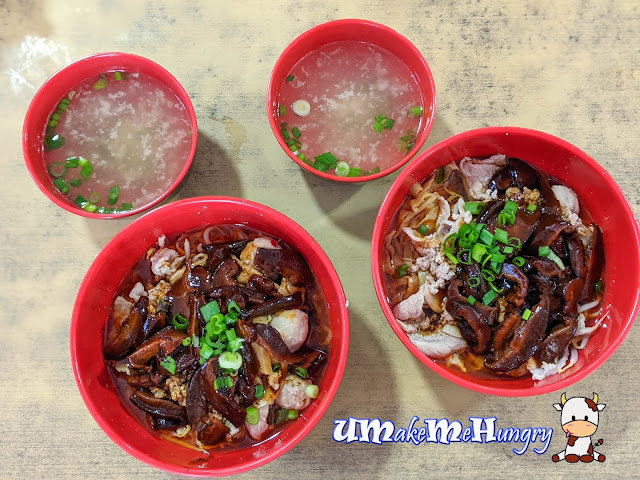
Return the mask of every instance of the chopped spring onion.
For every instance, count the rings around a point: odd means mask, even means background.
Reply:
[[[599,295],[602,294],[603,289],[603,285],[604,285],[602,280],[600,280],[596,282],[595,287],[595,293]]]
[[[92,87],[95,90],[100,90],[108,86],[108,81],[106,77],[106,75],[102,74],[100,79],[99,79],[95,82],[94,83]]]
[[[565,266],[561,259],[554,252],[550,250],[548,255],[547,256],[550,260],[554,261],[559,267],[560,269],[564,270]]]
[[[118,186],[112,186],[109,191],[108,194],[108,204],[111,205],[115,205],[118,201],[120,190]]]
[[[509,246],[511,246],[517,249],[521,248],[522,247],[522,243],[520,239],[516,237],[513,237],[509,238]]]
[[[99,202],[100,202],[101,197],[100,196],[97,192],[91,192],[91,193],[89,196],[89,202],[96,204]]]
[[[492,282],[495,280],[495,275],[488,269],[483,269],[481,272],[482,275],[487,281]]]
[[[235,315],[239,315],[241,312],[241,310],[238,305],[234,300],[232,300],[228,303],[227,308],[228,314],[231,313]]]
[[[398,278],[405,277],[407,274],[409,269],[409,265],[407,264],[402,264],[396,268],[396,278]]]
[[[423,236],[425,236],[427,234],[428,230],[428,226],[424,224],[421,224],[419,228],[419,233]]]
[[[75,157],[70,157],[66,159],[66,167],[69,168],[74,168],[78,167],[79,163],[79,161],[78,157],[74,156]]]
[[[93,170],[93,167],[90,162],[87,161],[86,163],[82,164],[81,172],[81,176],[85,181],[88,180],[88,179],[91,174]],[[82,158],[84,157],[79,157]]]
[[[233,386],[233,381],[230,377],[226,376],[219,376],[221,377],[217,377],[214,381],[214,386],[216,391],[223,390],[221,389],[228,388],[232,388]]]
[[[531,313],[532,313],[530,309],[526,308],[522,315],[522,319],[526,321],[527,320],[530,318]]]
[[[483,245],[479,243],[475,243],[472,248],[471,253],[473,260],[474,260],[479,263],[481,262],[483,258],[487,253],[486,247]]]
[[[319,387],[316,385],[309,385],[305,388],[305,392],[308,398],[317,398],[319,394]]]
[[[66,140],[64,136],[57,134],[45,137],[44,145],[47,150],[52,150],[60,148],[64,145]]]
[[[282,116],[286,115],[287,111],[287,109],[286,105],[280,105],[279,110],[279,115]]]
[[[350,177],[357,177],[361,175],[362,171],[360,168],[352,167],[349,172],[347,176]]]
[[[466,210],[473,214],[479,214],[482,210],[483,206],[483,202],[467,201],[464,206],[465,210]]]
[[[163,368],[170,372],[173,375],[175,375],[177,366],[175,360],[172,356],[167,356],[165,361],[161,361],[160,364]]]
[[[465,265],[470,265],[472,262],[471,253],[472,252],[468,249],[463,248],[458,251],[456,255],[457,260],[461,263]]]
[[[493,290],[490,290],[483,296],[482,301],[485,306],[487,306],[493,302],[497,297],[497,293],[492,289]]]
[[[258,409],[254,406],[249,406],[246,410],[246,421],[251,425],[256,425],[259,423],[260,419]]]
[[[240,369],[242,365],[242,356],[237,352],[234,353],[230,352],[223,352],[219,358],[219,364],[220,368],[236,370]]]
[[[293,81],[295,78],[295,76],[293,75],[289,75],[286,77],[286,81],[289,82]]]
[[[327,152],[322,154],[315,157],[316,162],[320,162],[325,165],[328,169],[332,169],[336,167],[339,160],[338,158],[334,156],[331,152]]]
[[[210,358],[214,355],[214,351],[212,347],[204,342],[201,343],[200,350],[200,357],[201,355],[200,363],[203,364]]]
[[[299,377],[303,379],[306,379],[308,375],[308,373],[306,369],[301,367],[297,367],[295,371],[296,375]]]
[[[192,342],[192,338],[191,337],[187,337],[182,341],[183,346],[190,346]]]
[[[520,256],[515,256],[512,261],[515,266],[520,267],[524,266],[525,262],[525,260],[524,258]]]
[[[305,100],[297,100],[292,104],[292,108],[294,113],[299,116],[306,116],[310,113],[311,107],[309,102]]]
[[[395,123],[395,120],[391,119],[389,119],[385,116],[384,115],[380,115],[374,118],[374,119],[376,123],[375,124],[373,128],[377,131],[380,132],[384,129],[391,129]]]
[[[63,177],[66,172],[67,168],[67,167],[64,163],[57,161],[52,163],[49,167],[49,172],[54,178]]]
[[[289,411],[286,409],[282,409],[277,411],[275,419],[275,424],[278,425],[284,423],[288,419],[288,415]]]
[[[304,162],[306,162],[306,158],[305,154],[300,152],[300,153],[297,154],[299,159]]]
[[[200,310],[201,313],[206,322],[209,322],[213,316],[220,313],[220,310],[217,301],[214,300],[201,307]]]
[[[200,337],[196,336],[198,335],[193,334],[191,338],[192,338],[192,343],[194,347],[200,347]]]
[[[114,74],[114,79],[117,81],[119,81],[123,79],[122,72],[118,71],[115,71]]]
[[[189,322],[187,318],[180,314],[175,314],[172,319],[172,324],[176,329],[183,330],[187,328]]]
[[[70,185],[74,187],[78,187],[82,184],[82,180],[80,179],[73,179],[69,181]]]
[[[298,418],[299,416],[299,412],[296,410],[288,410],[287,417],[287,419],[292,420],[294,420]]]
[[[292,134],[294,135],[295,139],[299,139],[301,135],[301,133],[297,126],[294,126],[292,129]]]
[[[547,256],[550,254],[550,250],[551,251],[549,246],[540,246],[538,252],[539,256]]]
[[[255,395],[254,395],[256,399],[262,398],[264,395],[264,386],[262,385],[256,385],[255,388]]]
[[[499,228],[495,228],[495,237],[496,241],[504,244],[508,244],[509,242],[508,232]]]
[[[344,177],[344,176],[348,176],[350,169],[349,165],[345,162],[341,161],[337,163],[335,170],[336,175]]]
[[[74,202],[79,206],[82,207],[87,203],[87,201],[82,195],[78,195],[75,200]]]
[[[132,208],[132,203],[124,202],[123,202],[120,209],[124,211],[131,210]]]
[[[69,187],[67,183],[64,179],[60,178],[56,178],[53,182],[57,189],[63,194],[65,194],[69,192]]]
[[[418,117],[422,115],[423,111],[423,110],[422,106],[415,106],[411,108],[411,112],[414,117]]]
[[[474,296],[469,296],[468,299],[468,303],[473,306],[476,302],[477,301]]]
[[[504,263],[505,259],[506,259],[505,255],[498,253],[493,253],[491,256],[491,261],[493,262],[500,263]]]
[[[326,164],[323,163],[323,162],[316,160],[312,165],[312,167],[322,172],[326,172],[327,168]]]
[[[408,129],[406,134],[400,138],[400,143],[396,145],[400,151],[404,151],[408,152],[414,147],[416,139],[417,138],[415,134],[412,129]],[[441,181],[437,183],[442,183]]]
[[[86,202],[83,206],[82,208],[87,211],[91,213],[95,212],[97,209],[98,208],[97,205],[93,204],[90,202]]]
[[[277,372],[281,370],[281,366],[280,363],[276,363],[272,365],[272,370],[273,372]]]
[[[535,204],[529,204],[526,208],[527,211],[531,213],[535,212],[537,209],[537,205]]]
[[[505,246],[503,250],[503,253],[507,255],[513,253],[514,249],[513,246]]]
[[[437,175],[436,180],[437,183],[441,183],[444,181],[445,177],[445,170],[444,166],[440,166],[442,167],[439,167]]]
[[[467,280],[467,284],[472,288],[475,288],[479,286],[480,284],[480,279],[476,277],[471,277]]]
[[[376,174],[380,172],[380,167],[376,166],[372,171],[373,174]]]
[[[494,241],[495,237],[492,233],[485,229],[483,229],[480,234],[479,237],[479,242],[489,247],[493,246]]]

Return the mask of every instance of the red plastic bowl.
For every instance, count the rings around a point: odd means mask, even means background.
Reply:
[[[436,93],[434,80],[427,62],[417,48],[406,38],[394,30],[384,25],[365,20],[355,19],[342,19],[319,25],[307,31],[298,37],[285,49],[276,62],[270,78],[267,95],[267,110],[271,127],[278,142],[291,159],[304,169],[323,178],[343,182],[360,182],[373,180],[389,174],[406,164],[419,150],[426,140],[431,130],[436,111]],[[423,123],[417,136],[414,146],[401,161],[389,168],[365,177],[342,177],[322,172],[301,161],[286,144],[280,132],[277,101],[280,89],[291,69],[307,54],[325,45],[340,41],[358,41],[373,44],[385,49],[403,61],[412,73],[421,94],[423,109]]]
[[[23,153],[29,173],[42,192],[53,202],[71,213],[90,218],[101,219],[120,218],[145,211],[165,199],[182,181],[190,168],[195,154],[197,142],[197,121],[194,109],[188,94],[174,76],[164,68],[149,59],[129,53],[111,52],[96,54],[77,60],[58,71],[47,80],[35,95],[27,111],[23,127]],[[192,144],[188,158],[175,160],[185,163],[176,181],[161,195],[152,202],[122,213],[112,214],[91,213],[79,207],[59,192],[53,183],[44,162],[44,132],[49,116],[60,100],[72,89],[87,79],[113,70],[122,70],[133,73],[143,73],[160,81],[173,91],[187,111],[192,127]]]
[[[200,197],[175,202],[148,213],[127,226],[108,243],[95,259],[80,288],[73,311],[70,340],[72,366],[80,393],[93,418],[111,439],[128,453],[152,466],[179,474],[201,476],[220,476],[240,473],[260,466],[280,456],[299,442],[318,422],[329,406],[339,386],[347,360],[349,337],[349,326],[345,295],[338,276],[329,259],[315,240],[301,227],[283,214],[262,205],[244,200],[224,197]],[[102,355],[103,332],[109,309],[118,287],[132,267],[163,234],[170,235],[203,228],[209,225],[222,223],[247,225],[279,238],[304,255],[318,280],[327,300],[332,334],[331,349],[326,372],[320,385],[320,395],[303,413],[297,421],[292,423],[275,436],[255,446],[241,449],[215,450],[210,456],[172,443],[157,436],[130,414],[117,397]]]
[[[373,279],[377,296],[387,320],[404,345],[422,362],[441,376],[469,389],[488,394],[507,396],[524,396],[548,393],[568,386],[584,378],[605,362],[619,346],[629,331],[640,307],[640,231],[632,210],[619,187],[601,165],[576,147],[556,137],[533,130],[511,127],[493,127],[474,130],[456,135],[433,146],[422,154],[404,170],[392,185],[381,206],[374,227],[371,258]],[[434,169],[467,156],[486,157],[496,153],[501,153],[523,159],[558,179],[577,193],[581,203],[602,230],[604,241],[606,261],[604,277],[606,283],[602,313],[608,315],[580,353],[577,365],[562,373],[534,382],[531,378],[513,379],[485,379],[466,374],[455,368],[448,368],[427,357],[410,340],[395,319],[385,293],[381,263],[384,238],[394,215],[407,195],[412,184],[424,180]],[[624,239],[625,248],[619,248],[619,239]]]

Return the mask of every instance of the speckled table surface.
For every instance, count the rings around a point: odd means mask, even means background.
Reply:
[[[20,139],[23,118],[33,94],[50,74],[74,59],[100,51],[126,51],[149,57],[175,74],[191,96],[199,121],[200,140],[192,173],[169,200],[208,194],[240,196],[274,207],[298,222],[318,240],[336,266],[350,302],[352,342],[345,376],[333,404],[316,428],[290,452],[243,478],[563,478],[575,474],[588,478],[636,478],[640,476],[637,348],[640,332],[636,325],[613,357],[592,375],[568,389],[568,395],[589,395],[595,390],[606,405],[598,432],[607,461],[602,464],[552,464],[551,454],[565,448],[558,417],[553,407],[562,392],[521,399],[491,397],[465,390],[437,376],[417,361],[392,333],[380,309],[372,285],[369,263],[370,238],[377,208],[396,174],[362,185],[340,185],[306,174],[285,156],[270,131],[265,108],[265,93],[272,66],[288,42],[310,27],[332,19],[362,17],[388,25],[408,37],[429,61],[438,89],[438,112],[424,149],[453,134],[481,126],[512,125],[534,128],[559,136],[583,149],[609,170],[627,196],[636,214],[640,211],[638,122],[640,115],[640,5],[633,1],[416,1],[287,2],[283,1],[193,2],[100,0],[80,1],[0,0],[0,135],[2,147],[0,185],[0,243],[6,254],[0,266],[0,378],[3,412],[0,424],[0,478],[172,478],[126,454],[100,430],[83,404],[74,381],[69,358],[69,325],[74,298],[85,273],[100,248],[133,219],[94,222],[66,213],[43,196],[30,178],[23,162]],[[553,428],[556,433],[546,454],[513,454],[514,444],[338,444],[331,438],[335,419],[351,417],[387,419],[404,426],[413,417],[468,421],[469,416],[498,418],[500,426]]]

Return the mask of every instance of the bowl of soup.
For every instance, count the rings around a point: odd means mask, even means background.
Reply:
[[[314,27],[293,40],[276,61],[270,80],[267,95],[267,110],[271,127],[278,142],[291,159],[304,169],[324,178],[345,182],[358,182],[376,179],[392,172],[408,162],[424,143],[432,127],[436,109],[435,85],[429,66],[420,52],[409,40],[389,27],[366,20],[347,19],[333,21]]]
[[[629,331],[639,309],[640,231],[632,211],[620,188],[600,164],[576,147],[560,139],[538,131],[512,127],[491,127],[466,132],[442,141],[419,156],[393,183],[381,206],[374,227],[371,258],[374,283],[380,305],[390,325],[404,345],[423,363],[440,375],[466,388],[493,395],[518,396],[542,394],[568,387],[594,371],[612,355]],[[619,248],[620,239],[624,239],[625,248]]]
[[[177,187],[189,170],[195,153],[197,141],[197,123],[194,109],[187,93],[174,76],[160,65],[148,59],[128,53],[111,52],[92,55],[78,60],[66,66],[49,78],[36,94],[27,111],[23,128],[23,151],[28,170],[41,191],[56,204],[68,211],[85,217],[103,219],[120,217],[139,213],[159,203]]]
[[[347,359],[349,326],[346,298],[335,269],[316,241],[295,222],[275,210],[251,201],[224,197],[201,197],[177,201],[146,214],[119,232],[96,257],[79,289],[71,322],[71,360],[79,391],[92,416],[109,437],[125,451],[154,467],[184,475],[219,476],[239,473],[263,465],[288,451],[309,433],[325,413],[338,389]]]

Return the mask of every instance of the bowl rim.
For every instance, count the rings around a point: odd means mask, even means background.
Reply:
[[[192,165],[197,147],[198,130],[196,113],[190,97],[182,85],[171,72],[159,64],[145,57],[132,53],[112,51],[92,54],[77,59],[63,66],[49,76],[35,94],[26,111],[22,132],[22,144],[23,156],[29,173],[32,179],[45,196],[58,206],[71,213],[88,218],[105,220],[122,218],[137,214],[151,209],[168,197],[183,181]],[[190,150],[184,166],[176,179],[164,193],[146,205],[118,214],[104,214],[92,213],[80,208],[75,207],[70,203],[63,200],[49,190],[45,182],[41,182],[35,171],[41,167],[40,162],[28,154],[30,137],[29,132],[30,125],[36,121],[34,117],[34,108],[42,99],[46,98],[49,87],[62,75],[79,65],[92,63],[104,59],[126,59],[149,67],[158,72],[152,77],[160,81],[176,95],[185,108],[192,127],[192,140]],[[173,85],[169,86],[165,79],[169,80]]]
[[[620,334],[605,347],[599,356],[575,373],[556,382],[545,384],[537,387],[507,388],[477,384],[473,381],[450,372],[448,368],[437,363],[418,349],[398,324],[387,301],[381,273],[381,262],[378,253],[382,250],[385,233],[381,230],[386,211],[392,209],[391,198],[413,174],[418,165],[437,152],[468,138],[489,135],[501,135],[518,134],[532,137],[568,150],[574,155],[598,173],[610,191],[625,208],[624,214],[633,220],[634,244],[637,251],[640,247],[640,227],[624,194],[611,175],[594,159],[571,143],[550,134],[528,128],[507,126],[478,128],[459,133],[439,142],[420,154],[410,166],[401,172],[387,192],[376,217],[372,237],[371,260],[371,271],[377,298],[386,319],[398,338],[416,358],[440,376],[460,386],[485,394],[509,397],[519,397],[539,395],[553,392],[567,387],[583,379],[602,365],[615,351],[627,336],[640,309],[640,290],[636,290],[634,303],[631,316],[627,319]]]
[[[266,103],[268,119],[273,133],[278,143],[287,156],[305,170],[315,175],[329,180],[346,183],[359,183],[374,180],[392,173],[408,163],[415,156],[426,141],[432,129],[437,107],[437,95],[435,83],[431,70],[425,58],[415,45],[403,35],[397,31],[383,24],[364,19],[348,18],[330,21],[313,27],[305,31],[290,42],[277,59],[270,76],[267,90]],[[279,90],[280,85],[275,84],[274,74],[286,57],[295,49],[297,44],[323,32],[343,25],[350,26],[357,26],[382,30],[391,35],[395,36],[405,44],[406,49],[414,55],[425,69],[426,75],[425,81],[433,93],[429,99],[423,93],[423,89],[419,89],[423,102],[432,104],[431,114],[425,117],[425,126],[416,141],[412,149],[407,153],[403,159],[391,167],[365,177],[341,177],[316,170],[293,154],[279,133],[279,128],[275,117],[271,113],[274,108],[272,104]]]
[[[328,256],[314,238],[299,224],[281,212],[256,202],[238,198],[222,196],[203,196],[189,198],[174,202],[149,212],[129,224],[120,231],[103,247],[95,258],[82,281],[74,304],[70,326],[70,358],[75,381],[83,401],[89,412],[98,425],[115,444],[134,457],[149,465],[168,472],[191,476],[222,476],[236,474],[257,468],[281,456],[300,442],[314,428],[324,415],[333,401],[342,380],[347,361],[350,339],[350,326],[346,295],[336,270]],[[125,436],[121,435],[111,424],[108,418],[102,416],[99,407],[94,400],[83,380],[82,368],[78,361],[76,345],[80,342],[77,325],[82,321],[80,317],[81,305],[88,292],[93,286],[92,282],[104,263],[117,240],[123,236],[133,235],[140,232],[140,226],[149,224],[157,218],[161,218],[165,211],[180,209],[186,205],[224,206],[229,204],[239,205],[258,212],[263,216],[277,216],[290,229],[294,229],[303,237],[303,241],[320,260],[328,275],[328,281],[335,289],[336,299],[342,342],[331,352],[336,359],[336,370],[324,393],[322,402],[302,428],[277,447],[259,457],[238,466],[207,468],[184,468],[155,458],[129,444]]]

